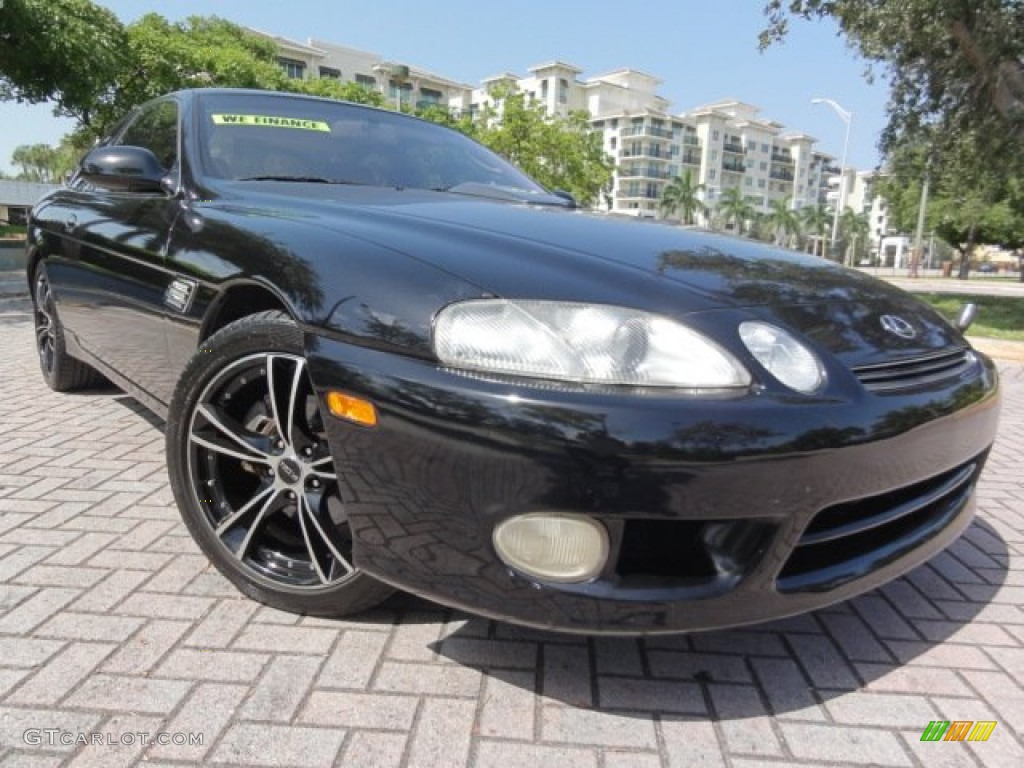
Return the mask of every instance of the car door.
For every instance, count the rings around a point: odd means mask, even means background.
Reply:
[[[164,322],[165,298],[173,292],[174,277],[166,266],[167,243],[180,210],[179,196],[180,107],[174,98],[146,104],[110,143],[149,148],[167,171],[165,191],[147,192],[100,189],[76,179],[67,197],[63,255],[51,269],[63,320],[75,335],[81,347],[152,396],[166,404],[173,384],[167,374],[167,347]]]

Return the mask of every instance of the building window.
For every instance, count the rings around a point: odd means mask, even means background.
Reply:
[[[759,179],[758,182],[758,187],[764,190],[766,183],[764,179]]]
[[[559,78],[559,87],[558,100],[560,104],[567,104],[568,100],[568,94],[569,84],[567,80],[563,78]]]
[[[441,91],[433,89],[420,87],[420,99],[417,106],[438,105],[442,102],[443,94]]]
[[[548,83],[548,79],[543,79],[541,82],[541,97],[545,102],[548,98],[549,88]]]
[[[615,150],[617,146],[617,137],[613,136],[610,139],[610,149]]]
[[[376,88],[377,83],[375,77],[362,74],[355,74],[355,82],[360,85],[372,89]]]
[[[708,178],[714,180],[716,177],[716,171],[715,169],[711,169],[708,173]]]
[[[747,177],[746,179],[745,177],[745,185],[749,187],[752,186],[753,180],[751,177]]]
[[[748,140],[746,145],[746,149],[749,151],[754,151],[756,148],[757,144],[756,142],[752,140]]]
[[[610,127],[615,130],[618,126],[618,119],[616,118],[611,120]]]
[[[719,140],[720,134],[718,130],[713,130],[712,135],[712,140],[717,141]]]
[[[771,150],[770,149],[769,145],[766,143],[762,143],[761,146],[761,152],[763,153],[767,153]]]
[[[718,150],[711,150],[710,157],[711,161],[716,161],[718,158]]]
[[[759,166],[761,171],[766,171],[768,165],[766,161],[760,161]]]
[[[412,88],[412,83],[404,83],[400,84],[393,80],[389,80],[389,95],[391,99],[397,101],[399,98],[399,94],[401,94],[402,103],[408,104],[411,96]]]
[[[304,79],[305,75],[306,63],[301,61],[287,58],[279,58],[278,62],[288,77],[294,79]]]
[[[327,79],[340,80],[342,75],[341,70],[332,67],[320,66],[319,69],[319,77],[322,79]]]
[[[8,206],[8,220],[11,225],[19,226],[23,226],[27,225],[28,215],[28,207]]]

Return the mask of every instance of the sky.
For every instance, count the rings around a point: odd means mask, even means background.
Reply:
[[[881,79],[870,85],[865,78],[866,64],[847,47],[833,22],[793,22],[786,41],[760,53],[756,38],[765,21],[760,0],[647,0],[637,5],[627,0],[519,0],[513,4],[488,0],[389,0],[383,3],[345,0],[290,0],[281,3],[229,0],[99,0],[126,24],[151,11],[176,21],[191,15],[216,15],[247,26],[304,42],[312,37],[371,52],[472,85],[489,76],[505,72],[525,75],[528,67],[556,59],[580,67],[583,79],[625,67],[637,69],[662,79],[659,94],[670,100],[672,114],[731,97],[762,107],[761,116],[819,139],[818,149],[841,157],[846,125],[827,105],[811,105],[812,98],[831,98],[853,114],[847,164],[865,170],[878,166],[877,140],[885,121],[886,87]],[[36,143],[56,144],[73,123],[53,118],[51,106],[0,103],[0,169],[13,173],[10,158],[16,145]]]

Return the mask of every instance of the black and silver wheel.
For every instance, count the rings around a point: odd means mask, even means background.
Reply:
[[[225,576],[249,596],[284,610],[322,615],[340,615],[361,610],[380,601],[392,591],[354,566],[352,540],[318,403],[302,355],[301,333],[285,314],[270,312],[244,318],[221,330],[203,346],[183,373],[170,407],[167,435],[168,466],[175,496],[189,530],[211,560]]]
[[[35,273],[32,295],[36,345],[42,374],[48,386],[55,391],[62,392],[103,384],[104,380],[100,374],[88,365],[70,356],[66,350],[63,329],[58,318],[50,281],[44,264],[39,264]]]

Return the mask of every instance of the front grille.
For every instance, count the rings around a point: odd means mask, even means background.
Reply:
[[[957,378],[968,369],[974,360],[974,356],[968,348],[961,347],[936,353],[882,363],[858,366],[853,368],[853,372],[867,390],[874,392],[891,392],[915,388]]]
[[[949,524],[967,504],[984,461],[983,454],[970,462],[935,477],[901,489],[824,509],[812,519],[779,574],[777,585],[780,592],[829,590],[853,579],[861,577],[911,551]]]

